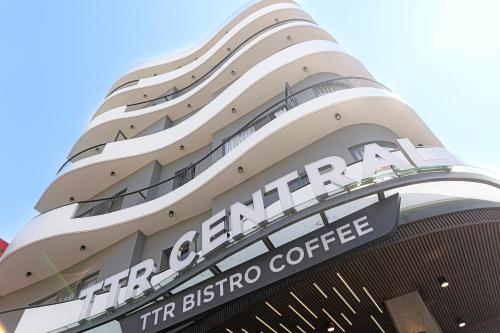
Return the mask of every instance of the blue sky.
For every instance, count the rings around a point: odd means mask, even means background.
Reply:
[[[0,55],[0,87],[2,126],[0,133],[2,160],[0,171],[2,186],[0,197],[0,237],[10,241],[21,226],[35,214],[33,206],[43,191],[54,178],[56,171],[81,133],[112,83],[138,62],[174,52],[200,42],[246,2],[233,0],[189,1],[141,0],[56,0],[46,1],[2,0],[0,4],[0,40],[2,44]],[[362,61],[377,79],[401,96],[413,107],[447,147],[464,158],[471,164],[500,172],[499,136],[500,126],[500,45],[498,41],[500,2],[493,0],[426,0],[412,1],[390,0],[354,0],[344,1],[322,0],[305,0],[299,2],[324,29],[332,33],[342,46]]]

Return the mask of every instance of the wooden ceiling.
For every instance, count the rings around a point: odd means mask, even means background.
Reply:
[[[500,207],[467,211],[438,216],[401,226],[390,239],[313,272],[307,272],[281,288],[272,288],[257,295],[247,296],[254,299],[251,306],[243,305],[243,299],[211,314],[193,325],[186,332],[236,333],[275,332],[326,332],[326,327],[332,320],[330,316],[337,322],[334,332],[379,332],[396,333],[383,301],[417,290],[444,332],[479,333],[498,333],[500,329]],[[449,288],[441,288],[436,279],[440,276],[445,276],[450,283]],[[462,317],[467,324],[463,329],[456,326],[455,317]],[[379,308],[372,301],[366,291],[370,293]],[[341,276],[353,291],[348,289]],[[326,294],[326,298],[314,283]]]

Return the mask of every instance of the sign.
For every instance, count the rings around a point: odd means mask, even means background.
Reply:
[[[222,248],[235,239],[241,238],[245,232],[243,222],[255,225],[266,223],[268,218],[264,203],[264,193],[277,192],[281,211],[285,214],[293,213],[295,205],[289,184],[299,178],[299,171],[295,170],[263,186],[265,190],[259,189],[252,194],[252,206],[246,205],[240,202],[235,202],[227,208],[221,210],[201,223],[201,234],[193,230],[188,231],[179,237],[173,246],[169,258],[170,269],[175,272],[182,272],[190,269],[195,263],[199,255],[206,257],[216,250]],[[345,160],[338,156],[328,156],[304,166],[314,196],[320,200],[326,196],[330,191],[347,186],[368,177],[375,176],[377,172],[389,168],[401,170],[419,167],[460,164],[448,151],[440,147],[416,149],[414,145],[407,139],[397,139],[402,152],[398,155],[375,143],[371,143],[364,146],[363,159],[358,173],[349,172]],[[112,311],[118,306],[118,296],[121,284],[127,281],[125,302],[132,301],[139,292],[147,292],[153,288],[150,282],[151,277],[156,273],[156,267],[153,259],[148,259],[140,263],[93,285],[81,291],[79,297],[83,301],[80,316],[81,321],[90,315],[95,294],[104,289],[109,289],[106,306],[107,311]],[[196,253],[196,247],[201,242],[201,251]],[[184,250],[188,250],[186,255],[181,255]]]
[[[249,261],[156,303],[142,309],[120,320],[121,329],[125,333],[134,333],[141,332],[150,333],[157,332],[204,312],[297,273],[388,236],[395,230],[399,216],[399,195],[394,195],[388,198],[323,227]]]

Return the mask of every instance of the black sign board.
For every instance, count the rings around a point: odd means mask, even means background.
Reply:
[[[124,333],[132,333],[143,332],[150,333],[157,332],[197,315],[285,278],[360,247],[365,246],[389,235],[395,230],[399,216],[399,195],[392,196],[314,231],[253,259],[156,303],[146,307],[120,320],[120,324]]]

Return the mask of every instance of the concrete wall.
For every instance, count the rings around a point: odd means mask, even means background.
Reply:
[[[98,271],[98,281],[104,280],[105,278],[115,274],[132,265],[142,260],[142,250],[144,246],[145,237],[142,233],[137,232],[108,247],[104,250],[94,254],[75,265],[46,279],[10,294],[0,298],[0,311],[26,306],[44,298],[63,288],[92,274]],[[93,251],[90,247],[87,251]]]
[[[167,116],[165,116],[155,122],[134,136],[134,138],[139,137],[140,137],[152,134],[162,131],[172,126],[172,122],[171,119]]]

